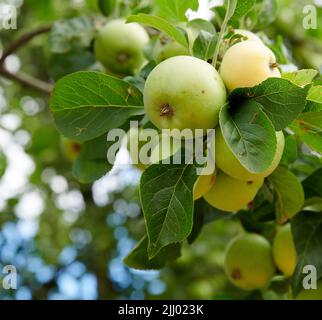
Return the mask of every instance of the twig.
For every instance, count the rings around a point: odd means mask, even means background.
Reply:
[[[0,59],[0,75],[9,79],[14,80],[20,83],[38,91],[48,94],[50,94],[52,90],[52,85],[49,84],[43,81],[28,75],[19,73],[20,74],[16,74],[12,73],[5,68],[4,65],[6,58],[27,44],[31,40],[35,37],[42,34],[49,32],[53,26],[44,26],[23,35],[19,38],[13,42],[4,50],[3,54]]]

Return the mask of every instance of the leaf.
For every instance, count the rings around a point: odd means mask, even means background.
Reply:
[[[239,107],[239,109],[235,111],[227,108],[227,106],[223,107],[220,113],[220,125],[225,141],[231,150],[245,168],[251,172],[255,173],[264,171],[272,164],[277,146],[276,134],[271,122],[266,115],[261,109],[259,104],[252,101],[248,101]]]
[[[304,266],[308,265],[312,265],[316,268],[318,279],[322,277],[322,254],[321,256],[322,248],[322,213],[306,211],[299,214],[291,221],[291,228],[298,258],[298,262],[292,279],[292,287],[293,295],[295,296],[303,289],[302,282],[304,276],[303,271]]]
[[[237,3],[233,16],[232,15],[231,20],[238,20],[240,19],[248,13],[254,6],[256,2],[256,0],[241,0],[243,1],[238,0]]]
[[[305,109],[307,92],[308,92],[308,87],[302,88],[295,85],[284,79],[274,78],[269,78],[259,85],[252,88],[239,88],[233,91],[230,96],[229,99],[232,106],[240,104],[244,100],[251,100],[260,104],[263,110],[272,121],[277,132],[285,128],[296,119],[301,112]]]
[[[296,134],[304,142],[314,150],[318,152],[322,153],[322,112],[307,112],[300,115],[296,121],[290,126],[291,128]]]
[[[313,86],[309,91],[307,99],[310,101],[311,101],[322,104],[322,85],[317,85],[319,86]]]
[[[215,34],[216,32],[216,30],[213,24],[210,22],[206,20],[202,19],[194,19],[188,22],[187,23],[187,28],[191,28],[198,31],[198,32],[203,31],[207,32],[211,34]]]
[[[260,30],[263,29],[268,26],[275,21],[278,15],[278,9],[279,9],[278,5],[277,0],[261,0],[259,5],[255,7],[256,20],[256,24],[255,28]]]
[[[305,195],[306,199],[316,197],[322,197],[322,168],[317,170],[303,181],[302,183],[305,193]]]
[[[0,179],[3,176],[6,170],[7,166],[7,160],[4,154],[0,151]]]
[[[308,85],[312,83],[314,78],[316,77],[318,73],[316,70],[312,69],[302,69],[304,70],[294,71],[296,72],[283,73],[282,76],[283,78],[288,80],[298,86],[304,86]]]
[[[207,32],[203,31],[201,31],[195,41],[193,47],[193,55],[198,58],[206,61],[213,57],[215,51],[218,38],[217,34],[211,34]]]
[[[196,201],[194,205],[194,217],[193,228],[188,238],[188,243],[191,244],[197,239],[204,225],[215,221],[222,220],[226,220],[230,219],[235,215],[230,213],[219,211],[221,210],[216,209],[210,206],[203,198]]]
[[[317,112],[322,111],[322,103],[318,103],[311,101],[307,100],[307,104],[305,109],[304,112]]]
[[[72,49],[72,47],[76,45],[83,48],[89,48],[91,43],[94,38],[95,32],[93,22],[90,18],[86,17],[77,17],[69,20],[61,21],[55,23],[49,36],[49,40],[50,46],[51,51],[55,53],[65,53]]]
[[[278,197],[277,208],[278,212],[284,217],[290,218],[294,217],[297,213],[301,211],[304,203],[304,191],[302,186],[298,179],[292,172],[285,168],[280,166],[275,171],[272,175],[268,178],[274,188],[276,192]]]
[[[191,9],[195,11],[197,10],[199,5],[199,1],[197,0],[156,0],[155,2],[157,7],[158,13],[158,15],[168,20],[175,21],[173,22],[187,21],[186,13],[188,9]]]
[[[125,123],[127,119],[135,115],[144,115],[142,94],[138,89],[124,81],[101,73],[93,72],[77,72],[63,78],[56,83],[50,102],[51,108],[58,130],[65,136],[73,140],[82,142],[94,139],[114,128],[118,128]]]
[[[108,17],[109,16],[112,14],[115,9],[116,4],[116,0],[98,0],[98,6],[103,15]]]
[[[135,22],[147,25],[161,31],[180,44],[186,47],[188,47],[188,42],[185,36],[182,32],[169,22],[166,20],[160,17],[141,13],[137,15],[133,15],[127,18],[127,22]]]
[[[149,258],[156,256],[161,249],[169,244],[182,242],[188,237],[191,232],[193,223],[193,187],[197,178],[195,165],[189,164],[184,164],[184,152],[181,152],[182,156],[181,161],[182,164],[174,164],[166,165],[160,164],[152,165],[146,169],[141,178],[140,189],[141,202],[146,223],[149,241],[148,252]]]
[[[283,155],[280,164],[287,166],[290,164],[294,163],[297,159],[298,155],[297,143],[296,139],[294,135],[290,135],[286,137],[285,141],[285,145]]]
[[[168,246],[162,248],[158,254],[153,258],[149,259],[147,251],[148,249],[148,237],[144,236],[135,247],[128,255],[124,260],[124,262],[128,267],[137,269],[142,270],[154,270],[163,268],[168,263],[175,260],[180,257],[181,253],[181,244],[172,244]]]

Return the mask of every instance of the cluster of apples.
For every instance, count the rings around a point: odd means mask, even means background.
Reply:
[[[200,177],[196,183],[194,198],[204,197],[209,204],[221,210],[228,212],[235,212],[240,210],[252,201],[262,186],[265,178],[275,170],[281,159],[284,148],[284,136],[282,132],[276,132],[277,146],[275,157],[270,167],[263,172],[254,174],[243,167],[226,142],[219,126],[219,112],[227,100],[227,94],[237,88],[246,87],[252,87],[259,84],[270,77],[281,77],[274,54],[254,33],[244,30],[235,30],[241,37],[242,41],[230,47],[224,55],[219,72],[210,64],[203,60],[190,56],[188,49],[163,36],[158,39],[153,50],[154,59],[158,64],[149,75],[145,84],[144,93],[144,104],[146,113],[150,121],[159,129],[174,129],[183,130],[208,129],[217,128],[216,133],[215,147],[213,151],[218,169],[211,177]],[[145,64],[144,49],[149,41],[149,37],[144,28],[135,23],[127,24],[122,20],[112,20],[106,24],[98,34],[95,45],[96,56],[109,71],[121,74],[133,74]],[[151,163],[158,162],[161,158],[156,155]],[[196,36],[190,30],[188,38],[192,39]],[[136,135],[142,134],[138,131]]]

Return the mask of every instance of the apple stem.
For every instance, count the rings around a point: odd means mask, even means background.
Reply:
[[[169,104],[166,104],[162,106],[160,114],[161,117],[166,116],[172,116],[173,114],[173,110]]]
[[[270,66],[271,69],[274,69],[278,67],[278,63],[274,62],[276,63],[271,63]]]

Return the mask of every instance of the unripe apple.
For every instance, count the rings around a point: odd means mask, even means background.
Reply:
[[[200,175],[195,183],[193,192],[193,196],[195,201],[201,198],[207,194],[211,189],[214,183],[216,178],[215,179],[216,175],[214,174],[210,174],[212,175]]]
[[[177,129],[181,130],[188,129],[213,129],[218,123],[220,110],[226,101],[226,91],[223,83],[217,71],[211,65],[204,61],[193,57],[185,56],[178,56],[166,60],[159,64],[150,74],[146,82],[144,90],[144,102],[145,110],[152,123],[160,129]]]
[[[254,41],[263,44],[262,40],[254,33],[250,31],[242,29],[235,29],[234,32],[235,34],[242,35],[242,36],[247,38],[247,40],[252,41]]]
[[[189,49],[180,44],[175,41],[164,36],[161,36],[157,41],[154,47],[153,52],[153,57],[157,64],[161,63],[163,61],[172,57],[179,56],[185,56],[185,55],[189,56],[190,54]]]
[[[270,283],[275,273],[275,267],[272,256],[272,251],[270,243],[262,236],[255,234],[245,234],[234,239],[227,247],[225,258],[225,270],[231,282],[236,286],[244,290],[252,290],[264,288]]]
[[[213,185],[211,189],[204,197],[207,202],[213,207],[223,211],[230,212],[236,212],[242,209],[248,205],[255,197],[259,190],[263,186],[264,179],[258,179],[254,181],[249,181],[247,182],[236,179],[226,175],[223,171],[219,171],[217,175]]]
[[[97,35],[95,43],[95,53],[97,60],[101,62],[107,69],[117,74],[126,75],[135,73],[142,67],[145,62],[144,53],[144,47],[149,41],[149,36],[143,27],[136,23],[126,24],[123,19],[111,20],[101,29]]]
[[[216,130],[215,145],[215,157],[216,165],[224,172],[228,175],[237,179],[245,181],[250,181],[264,178],[268,176],[275,171],[280,162],[283,155],[285,144],[285,140],[284,135],[282,131],[276,132],[277,146],[274,158],[269,168],[264,171],[260,173],[253,173],[249,171],[242,165],[226,143],[221,130]]]
[[[271,77],[281,78],[281,74],[277,66],[276,58],[273,52],[267,47],[264,44],[254,41],[247,40],[236,44],[229,48],[224,57],[220,69],[221,76],[228,90],[232,91],[237,88],[246,87],[253,87],[260,84],[265,80]]]
[[[273,244],[273,254],[275,262],[279,270],[287,276],[292,276],[295,269],[297,260],[297,256],[293,239],[291,231],[291,227],[290,224],[286,224],[279,229],[275,237]],[[322,295],[321,298],[322,300]]]
[[[66,159],[70,161],[70,162],[74,162],[77,158],[81,150],[81,145],[79,142],[71,140],[64,138],[62,138],[61,147],[62,145],[63,154],[65,155]]]

